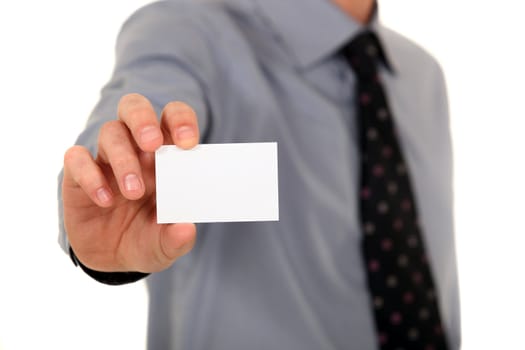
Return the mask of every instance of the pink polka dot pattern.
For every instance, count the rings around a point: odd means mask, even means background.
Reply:
[[[384,251],[390,251],[392,248],[392,244],[393,244],[391,239],[387,238],[386,238],[381,241],[381,249]]]
[[[401,323],[402,321],[402,316],[400,312],[393,312],[391,315],[390,320],[392,325],[397,325]]]
[[[447,350],[446,334],[441,323],[436,292],[417,213],[417,204],[413,195],[410,178],[410,170],[403,156],[392,114],[376,67],[379,62],[389,67],[378,39],[372,32],[365,31],[341,51],[357,76],[357,93],[358,123],[360,134],[361,174],[360,189],[360,215],[363,233],[363,256],[366,262],[368,283],[371,294],[371,309],[374,315],[380,349],[412,349]]]
[[[405,292],[403,295],[403,302],[406,304],[411,304],[414,300],[414,295],[410,292]]]
[[[368,199],[369,198],[371,193],[370,194],[370,189],[367,187],[363,187],[361,190],[360,195],[361,193],[361,198],[366,199]]]
[[[376,260],[371,260],[368,265],[369,269],[371,272],[375,272],[379,270],[380,265],[378,261]]]

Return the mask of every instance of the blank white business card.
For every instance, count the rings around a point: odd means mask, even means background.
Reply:
[[[212,222],[279,221],[278,190],[278,169],[277,142],[261,143],[201,144],[190,150],[183,150],[175,146],[163,146],[156,151],[156,175],[157,223],[170,223],[191,222],[195,223]]]

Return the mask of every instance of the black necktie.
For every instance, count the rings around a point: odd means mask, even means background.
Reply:
[[[364,235],[362,245],[374,313],[379,345],[381,349],[406,349],[429,350],[448,349],[437,305],[437,296],[417,217],[416,202],[411,189],[408,168],[403,158],[393,120],[377,70],[378,63],[388,64],[376,34],[366,30],[343,49],[342,53],[353,69],[357,78],[357,101],[359,138],[361,157],[360,192],[360,218]]]

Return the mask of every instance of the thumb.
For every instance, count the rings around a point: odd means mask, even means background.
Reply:
[[[168,265],[171,265],[175,260],[191,251],[195,243],[196,237],[196,228],[194,224],[190,223],[180,223],[174,224],[164,225],[159,236],[159,250]]]

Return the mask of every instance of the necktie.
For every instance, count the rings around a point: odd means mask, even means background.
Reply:
[[[357,80],[357,101],[361,172],[360,177],[360,217],[363,233],[362,247],[371,295],[379,346],[383,349],[408,349],[429,350],[448,349],[440,318],[436,293],[417,216],[416,203],[412,193],[408,169],[402,155],[393,120],[377,70],[378,62],[387,63],[378,38],[373,32],[365,31],[343,48],[342,53],[356,74]]]

